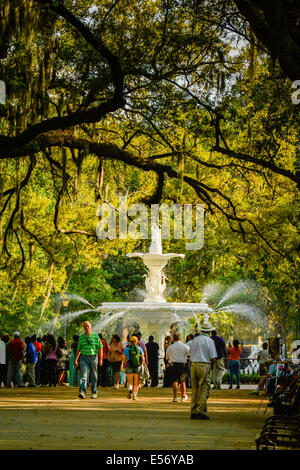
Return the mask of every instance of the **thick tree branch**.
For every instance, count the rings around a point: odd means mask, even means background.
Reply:
[[[123,100],[123,75],[121,65],[116,55],[112,53],[99,37],[94,35],[90,29],[71,12],[64,6],[63,1],[59,0],[56,2],[49,0],[35,0],[41,4],[49,7],[54,12],[62,17],[77,30],[92,47],[105,58],[110,67],[115,88],[114,93],[114,100],[118,102]]]
[[[300,14],[300,5],[298,0],[234,0],[234,2],[241,13],[248,21],[252,29],[257,37],[268,50],[273,59],[278,59],[281,67],[284,72],[292,81],[300,79],[300,30],[299,26]]]
[[[81,150],[85,150],[94,155],[108,159],[113,160],[121,161],[127,164],[148,172],[152,171],[159,175],[166,175],[171,178],[178,179],[178,171],[170,166],[158,163],[148,159],[135,157],[131,153],[112,144],[101,144],[88,141],[84,139],[75,139],[71,136],[60,137],[54,136],[42,136],[39,140],[41,146],[49,147],[56,146],[64,146]],[[210,211],[214,208],[220,211],[229,221],[238,223],[239,231],[245,240],[246,233],[243,224],[248,223],[272,251],[284,256],[281,252],[272,246],[251,220],[237,216],[236,209],[230,198],[225,195],[217,188],[211,187],[200,182],[189,176],[183,175],[184,182],[194,189],[199,198],[208,205]],[[225,201],[231,210],[231,213],[224,209],[211,195],[216,195]],[[55,216],[55,227],[61,232],[57,224],[58,212],[61,201],[62,191],[56,203]],[[161,178],[158,188],[162,187],[163,178]],[[91,235],[86,232],[85,235]]]
[[[226,149],[219,146],[215,146],[212,150],[218,152],[231,158],[255,164],[266,169],[268,169],[275,173],[276,173],[288,178],[297,184],[297,186],[300,190],[300,172],[296,170],[295,174],[290,171],[283,168],[277,167],[274,163],[245,154],[239,152],[235,152],[231,150],[226,148]]]
[[[109,113],[113,112],[123,107],[125,103],[123,93],[124,83],[124,79],[121,65],[118,59],[104,44],[99,38],[95,36],[89,28],[64,7],[63,2],[52,2],[49,0],[36,0],[40,4],[48,7],[61,16],[81,33],[86,40],[107,62],[111,71],[114,88],[113,96],[105,102],[88,110],[80,109],[66,116],[57,116],[43,121],[29,127],[21,133],[14,137],[0,136],[0,158],[5,158],[17,153],[20,149],[28,144],[41,134],[56,130],[63,130],[84,123],[94,123],[98,121]]]

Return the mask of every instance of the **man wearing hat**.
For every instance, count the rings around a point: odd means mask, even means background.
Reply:
[[[8,350],[10,357],[8,364],[7,381],[7,387],[11,387],[11,383],[15,377],[16,386],[22,386],[21,382],[22,362],[24,358],[24,343],[20,338],[20,334],[17,330],[14,333],[14,339],[8,343]]]
[[[210,371],[216,361],[217,353],[214,341],[210,338],[209,333],[214,330],[210,323],[207,315],[206,315],[202,324],[199,329],[201,333],[193,339],[190,344],[191,377],[192,392],[191,403],[191,419],[209,419],[207,412],[207,400],[209,396],[210,388]]]

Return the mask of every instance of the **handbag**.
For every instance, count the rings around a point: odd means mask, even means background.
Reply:
[[[140,374],[139,373],[140,379],[144,382],[146,382],[150,377],[150,375],[148,367],[145,363],[143,365],[142,363]]]
[[[121,357],[120,359],[120,354],[116,353],[118,352],[112,351],[113,352],[109,353],[108,357],[110,362],[119,362],[123,359]]]

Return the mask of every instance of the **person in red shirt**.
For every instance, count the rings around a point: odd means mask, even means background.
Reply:
[[[236,388],[240,390],[240,362],[241,348],[240,344],[238,340],[234,340],[233,343],[233,347],[229,347],[229,352],[228,365],[230,373],[229,384],[230,382],[229,389],[232,389],[234,377],[234,375],[236,376],[237,384]]]
[[[103,363],[101,367],[98,363],[98,384],[96,385],[104,387],[108,385],[108,371],[109,365],[108,354],[109,346],[108,342],[104,339],[101,333],[98,334],[98,335],[100,339],[103,346]]]
[[[7,387],[11,387],[11,383],[15,378],[15,383],[17,387],[22,387],[22,378],[21,374],[23,366],[22,367],[22,362],[24,358],[24,343],[20,338],[20,334],[17,330],[14,333],[14,339],[8,343],[8,350],[10,357],[8,364],[7,381]]]
[[[38,357],[38,361],[35,366],[35,370],[36,382],[37,385],[40,385],[40,368],[42,352],[42,346],[41,338],[37,338],[36,335],[33,335],[32,338],[33,343],[36,348],[36,350]]]

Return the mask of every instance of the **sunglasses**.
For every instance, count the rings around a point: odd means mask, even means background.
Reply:
[[[90,340],[90,338],[89,340],[86,336],[86,340],[87,344],[90,344],[88,345],[92,344]]]

